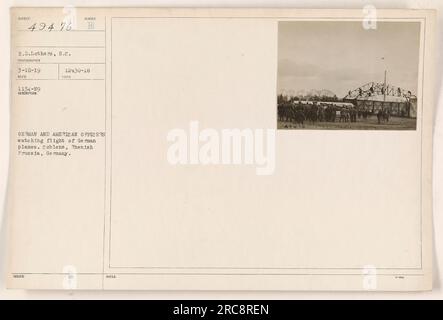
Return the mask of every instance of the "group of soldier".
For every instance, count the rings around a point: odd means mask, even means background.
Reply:
[[[371,114],[368,110],[357,110],[357,108],[353,106],[339,106],[332,104],[319,103],[311,104],[299,102],[299,103],[284,102],[278,105],[278,119],[281,121],[295,122],[297,124],[303,124],[305,120],[313,123],[317,122],[357,122],[357,118],[368,118]]]

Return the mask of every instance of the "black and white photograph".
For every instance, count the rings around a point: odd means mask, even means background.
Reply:
[[[280,21],[278,27],[277,120],[278,129],[325,129],[380,130],[415,130],[417,118],[417,101],[420,37],[420,22],[412,22],[380,21],[371,26],[361,21]]]

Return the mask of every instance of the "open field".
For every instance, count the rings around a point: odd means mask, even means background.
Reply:
[[[297,129],[330,130],[416,130],[416,118],[407,118],[395,117],[391,116],[389,122],[383,122],[379,125],[377,118],[374,114],[373,116],[369,117],[366,119],[357,119],[357,122],[319,122],[313,123],[309,121],[304,121],[304,128],[299,125],[296,126],[295,123],[288,122],[278,121],[277,126],[278,129]]]

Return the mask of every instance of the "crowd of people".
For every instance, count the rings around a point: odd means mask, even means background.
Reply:
[[[371,111],[364,109],[360,110],[352,104],[340,105],[324,103],[308,103],[298,102],[294,103],[289,101],[278,103],[278,117],[279,121],[293,122],[297,124],[303,125],[305,121],[313,123],[320,122],[357,122],[357,119],[366,119],[372,115]]]

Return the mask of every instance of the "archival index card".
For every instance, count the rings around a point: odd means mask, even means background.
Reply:
[[[431,195],[433,92],[435,12],[424,10],[378,10],[370,13],[360,10],[69,8],[11,8],[11,165],[8,204],[10,219],[10,256],[7,277],[9,288],[40,289],[257,290],[428,290],[432,288],[432,206]]]

